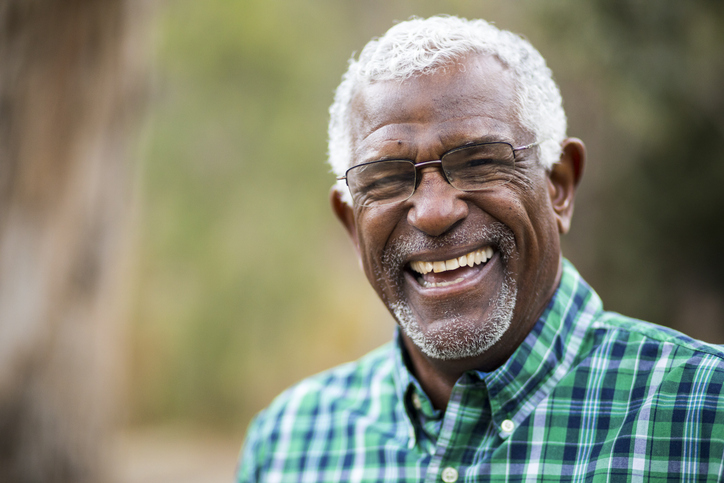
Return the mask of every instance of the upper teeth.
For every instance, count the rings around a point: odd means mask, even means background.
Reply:
[[[478,265],[485,262],[491,258],[493,254],[493,247],[485,247],[459,257],[443,261],[425,262],[427,261],[412,261],[410,264],[411,269],[419,273],[424,274],[433,271],[437,273],[456,269],[460,267]]]

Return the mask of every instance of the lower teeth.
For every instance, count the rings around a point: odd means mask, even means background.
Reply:
[[[433,282],[428,282],[420,277],[418,280],[421,285],[426,288],[444,287],[458,283],[464,280],[463,276],[452,281],[438,282],[437,283]]]

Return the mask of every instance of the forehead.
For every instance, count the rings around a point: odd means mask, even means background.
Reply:
[[[516,83],[509,70],[494,57],[486,55],[472,55],[449,64],[434,74],[419,76],[401,81],[395,80],[372,82],[359,89],[353,98],[351,113],[352,156],[354,164],[389,155],[437,155],[467,142],[491,140],[499,140],[517,143],[532,141],[533,136],[521,126],[516,105]]]

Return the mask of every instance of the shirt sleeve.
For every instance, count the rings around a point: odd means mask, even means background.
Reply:
[[[259,427],[260,425],[261,413],[253,419],[249,425],[243,446],[240,453],[236,474],[236,483],[255,483],[260,481],[259,469],[259,465],[261,449],[261,441],[259,436],[260,432]]]

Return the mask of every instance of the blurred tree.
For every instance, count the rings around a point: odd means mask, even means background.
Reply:
[[[112,423],[117,394],[115,373],[120,340],[118,284],[128,227],[133,170],[129,160],[129,135],[144,93],[144,68],[136,54],[142,53],[138,4],[130,0],[6,0],[0,6],[0,482],[104,482],[105,444]]]
[[[600,26],[592,44],[583,46],[593,57],[593,61],[604,65],[610,86],[606,96],[615,128],[616,148],[608,151],[611,156],[620,155],[620,161],[609,160],[616,182],[609,185],[606,208],[620,218],[623,230],[613,233],[604,222],[597,227],[596,236],[602,249],[598,255],[604,277],[602,285],[595,285],[600,292],[611,291],[621,311],[676,328],[693,336],[720,343],[724,342],[724,202],[724,92],[724,56],[721,51],[724,40],[724,3],[710,0],[645,2],[633,0],[596,0],[588,14]]]

